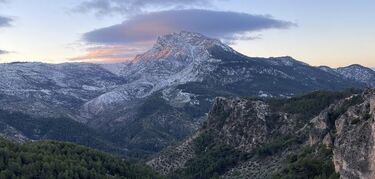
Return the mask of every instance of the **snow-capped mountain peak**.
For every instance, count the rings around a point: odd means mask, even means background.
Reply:
[[[219,40],[210,38],[198,33],[182,31],[178,33],[169,34],[162,36],[158,37],[156,42],[152,49],[145,53],[137,56],[134,60],[134,62],[156,60],[168,59],[172,58],[176,60],[184,60],[189,58],[194,59],[203,59],[201,58],[195,58],[198,56],[208,56],[209,54],[208,50],[214,47],[219,47],[226,51],[236,53],[232,48],[224,44]]]
[[[233,50],[230,47],[220,42],[220,40],[210,38],[198,33],[192,32],[182,31],[178,33],[167,34],[169,35],[160,36],[157,41],[155,46],[160,48],[161,47],[185,47],[187,44],[191,46],[208,48],[212,47],[216,45],[224,48],[229,50]]]

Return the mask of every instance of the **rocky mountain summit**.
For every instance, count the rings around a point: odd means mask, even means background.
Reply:
[[[288,57],[266,58],[255,58],[244,56],[218,40],[209,38],[197,33],[181,32],[167,35],[159,38],[152,49],[143,54],[137,56],[133,61],[116,64],[107,64],[103,65],[80,63],[52,64],[36,63],[20,63],[0,64],[0,120],[4,125],[3,134],[20,139],[48,139],[65,140],[75,142],[137,158],[157,152],[195,133],[207,119],[207,114],[217,96],[229,97],[255,96],[262,97],[289,97],[315,90],[340,90],[353,87],[360,88],[371,85],[371,80],[362,80],[361,76],[355,78],[325,71]]]
[[[375,120],[375,90],[368,90],[364,92],[345,92],[341,93],[327,92],[317,92],[302,96],[288,99],[225,98],[217,98],[209,114],[207,122],[203,126],[195,135],[178,145],[167,149],[146,163],[164,175],[179,178],[208,178],[212,177],[229,178],[312,178],[316,177],[352,179],[359,178],[369,179],[374,177],[373,158],[374,149],[373,138],[373,124]]]

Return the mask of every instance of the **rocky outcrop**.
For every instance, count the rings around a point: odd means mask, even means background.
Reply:
[[[251,157],[244,160],[240,159],[238,163],[227,171],[223,170],[221,176],[224,178],[267,178],[271,177],[273,173],[282,167],[284,161],[291,154],[296,153],[308,144],[308,133],[314,126],[300,113],[292,113],[285,107],[283,107],[283,102],[274,102],[265,99],[227,98],[220,97],[215,99],[215,102],[208,115],[208,119],[200,130],[191,138],[179,145],[170,148],[161,154],[148,161],[147,164],[160,173],[167,175],[172,174],[178,170],[182,170],[187,167],[192,167],[186,165],[188,161],[200,156],[209,150],[217,150],[218,146],[226,146],[233,150]],[[315,118],[316,125],[319,129],[328,131],[330,125],[326,121],[318,122],[319,117]],[[317,143],[324,139],[327,146],[332,146],[333,139],[329,134],[325,134],[321,139],[317,137]],[[202,145],[203,151],[196,151],[195,145]],[[289,100],[285,100],[285,103],[293,103],[294,99]],[[200,142],[196,142],[199,137]],[[201,153],[197,157],[197,152]]]
[[[270,178],[275,171],[281,171],[285,167],[283,161],[291,160],[288,156],[295,155],[307,148],[324,149],[330,153],[324,153],[326,165],[331,164],[332,176],[336,176],[335,171],[339,174],[342,179],[375,179],[375,90],[368,90],[358,94],[336,95],[335,99],[326,106],[322,106],[320,110],[310,118],[306,110],[296,110],[296,105],[303,105],[309,99],[315,99],[319,105],[327,98],[318,99],[314,97],[305,99],[304,97],[281,101],[275,100],[233,98],[229,99],[220,97],[216,99],[205,124],[194,137],[175,148],[171,147],[168,151],[176,151],[171,154],[166,153],[155,158],[148,163],[151,167],[164,174],[169,174],[187,167],[186,165],[198,155],[193,146],[197,145],[195,141],[207,133],[211,134],[211,145],[222,145],[229,146],[235,150],[244,153],[249,157],[236,163],[219,176],[223,178]],[[307,105],[311,107],[314,102],[309,101]],[[204,150],[210,150],[207,146]],[[320,155],[316,153],[312,155]]]
[[[328,148],[333,150],[333,161],[335,166],[335,170],[339,173],[342,179],[370,179],[375,178],[375,121],[374,117],[375,107],[375,90],[367,90],[361,95],[354,95],[333,104],[328,108],[321,112],[318,116],[311,120],[312,127],[309,133],[309,145],[323,144]]]
[[[163,152],[159,154],[156,157],[145,163],[149,166],[160,173],[161,174],[166,175],[174,172],[179,169],[183,168],[187,161],[188,161],[194,157],[195,155],[193,147],[194,146],[193,142],[200,134],[199,132],[189,138],[181,144],[180,144],[175,147],[170,147]]]
[[[243,99],[233,99],[229,100],[225,98],[217,98],[209,115],[209,116],[206,128],[208,128],[216,131],[218,137],[222,143],[232,146],[241,151],[247,152],[251,151],[259,145],[266,142],[269,138],[272,131],[267,127],[266,118],[270,112],[269,106],[265,103],[261,101],[254,101]]]
[[[375,104],[374,106],[375,98],[375,91],[368,91],[365,95],[365,102],[358,105],[353,106],[336,121],[336,134],[333,153],[334,155],[334,162],[336,171],[340,173],[342,179],[370,179],[375,178],[375,121],[374,114]]]

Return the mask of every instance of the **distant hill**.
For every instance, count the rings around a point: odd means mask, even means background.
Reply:
[[[365,83],[369,86],[367,87],[375,87],[375,71],[374,71],[370,68],[365,67],[360,65],[351,65],[347,67],[337,68],[336,70],[338,73],[347,78]]]

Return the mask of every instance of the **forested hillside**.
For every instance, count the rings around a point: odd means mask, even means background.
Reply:
[[[29,142],[30,143],[21,144],[13,143],[1,138],[0,141],[0,178],[3,179],[7,178],[11,179],[16,178],[25,179],[29,179],[33,178],[38,179],[50,178],[65,179],[101,179],[105,178],[114,179],[155,179],[160,178],[148,168],[130,163],[124,160],[96,150],[70,143],[66,143],[51,141]]]

